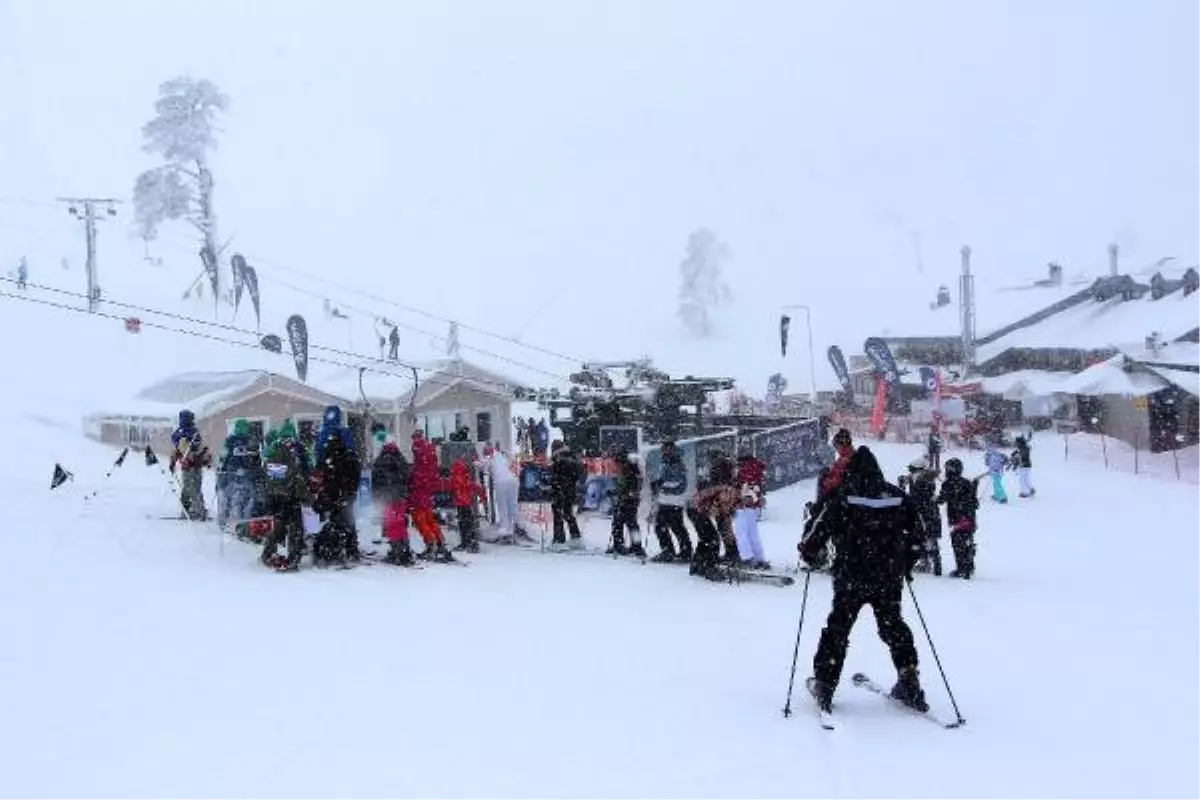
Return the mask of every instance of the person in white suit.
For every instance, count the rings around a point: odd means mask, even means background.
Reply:
[[[513,473],[511,459],[499,447],[493,448],[487,460],[487,468],[491,481],[496,520],[495,527],[501,534],[500,538],[518,536],[523,532],[519,524],[518,511],[518,487],[517,478]]]

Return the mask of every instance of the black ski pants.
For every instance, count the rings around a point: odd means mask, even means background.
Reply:
[[[478,539],[478,526],[476,510],[474,506],[469,505],[456,507],[457,514],[458,530],[460,537],[460,544],[465,545],[475,543]]]
[[[262,562],[268,562],[275,556],[279,546],[284,543],[288,551],[287,560],[288,564],[294,566],[299,564],[303,550],[303,538],[304,538],[302,514],[299,504],[269,503],[273,521],[271,530],[266,538],[261,556]]]
[[[637,503],[618,503],[613,505],[613,512],[611,533],[614,546],[623,545],[625,538],[625,530],[629,530],[632,542],[635,546],[641,543],[640,527],[637,516],[638,508]]]
[[[566,541],[566,535],[568,531],[572,539],[580,538],[581,534],[574,510],[574,498],[562,496],[553,496],[551,502],[551,506],[554,543],[562,543]]]
[[[960,576],[971,577],[975,570],[974,562],[976,549],[973,532],[951,530],[951,543],[955,558],[956,570]]]
[[[814,677],[832,689],[837,686],[844,665],[850,634],[859,613],[864,605],[871,605],[876,620],[879,637],[889,648],[893,663],[898,673],[902,670],[917,667],[918,658],[911,630],[903,619],[901,609],[903,578],[884,586],[866,586],[840,582],[835,579],[832,608],[820,638],[813,664]]]
[[[655,531],[662,551],[676,553],[681,557],[690,559],[692,552],[692,543],[684,521],[684,509],[679,506],[659,505],[655,519]],[[675,542],[671,542],[673,533]]]
[[[720,535],[716,526],[709,516],[690,508],[686,513],[696,531],[697,541],[691,569],[691,574],[704,574],[715,568],[719,559],[720,551]]]

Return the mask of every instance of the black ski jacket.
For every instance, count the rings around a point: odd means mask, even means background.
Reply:
[[[836,553],[832,569],[836,588],[860,590],[870,592],[891,590],[909,573],[924,551],[924,531],[912,502],[901,489],[885,481],[873,456],[867,448],[859,447],[847,468],[845,480],[828,498],[808,538],[803,541],[801,552],[806,562],[817,562],[827,542],[832,541]]]

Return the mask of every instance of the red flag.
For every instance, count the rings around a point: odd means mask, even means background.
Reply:
[[[885,426],[885,413],[887,394],[889,383],[881,377],[876,377],[876,384],[875,397],[870,421],[872,433],[878,436],[883,433]]]

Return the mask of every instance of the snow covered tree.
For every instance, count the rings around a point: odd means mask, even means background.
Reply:
[[[708,336],[712,331],[712,311],[728,302],[732,297],[732,292],[722,279],[721,266],[730,256],[729,248],[719,240],[714,232],[706,228],[701,228],[692,232],[688,239],[686,256],[680,265],[681,281],[678,316],[690,333],[700,337]]]
[[[217,265],[219,250],[216,241],[216,217],[213,204],[213,177],[209,167],[209,153],[215,149],[219,115],[228,109],[229,99],[211,81],[183,76],[161,83],[155,107],[156,116],[143,126],[143,150],[161,158],[163,163],[140,174],[135,181],[134,200],[137,225],[142,238],[148,242],[155,238],[161,224],[168,221],[185,221],[199,232],[205,265]],[[219,289],[216,274],[211,272],[215,296]]]

